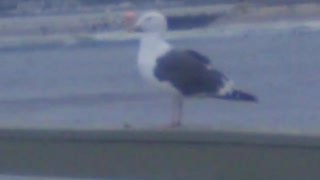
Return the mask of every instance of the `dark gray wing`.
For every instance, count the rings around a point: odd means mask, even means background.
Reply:
[[[224,82],[228,80],[223,74],[216,70],[212,68],[210,60],[206,57],[192,50],[172,50],[157,59],[157,65],[154,72],[156,77],[161,81],[168,81],[183,94],[187,96],[205,93],[216,94],[220,88],[224,86]]]
[[[184,52],[190,55],[191,56],[192,56],[197,60],[206,65],[210,65],[211,63],[210,59],[207,57],[193,50],[185,50]],[[183,52],[184,51],[180,52],[183,53]]]

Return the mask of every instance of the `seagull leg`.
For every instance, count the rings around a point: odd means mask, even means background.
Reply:
[[[172,110],[171,128],[172,127],[176,127],[181,126],[182,113],[183,103],[183,99],[182,95],[178,94],[175,94],[173,97]]]

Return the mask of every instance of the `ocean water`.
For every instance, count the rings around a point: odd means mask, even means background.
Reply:
[[[160,125],[168,122],[170,114],[170,96],[147,84],[140,78],[136,65],[138,43],[136,39],[113,41],[100,40],[81,41],[66,45],[56,44],[20,46],[0,49],[0,126],[4,128],[41,128],[120,129],[126,126],[136,128]],[[271,31],[263,28],[224,34],[221,28],[217,37],[211,30],[194,31],[191,38],[171,38],[170,42],[180,48],[187,48],[194,49],[207,56],[212,60],[213,65],[235,81],[236,87],[255,94],[259,99],[259,103],[255,104],[225,101],[213,99],[187,99],[185,103],[184,116],[184,126],[204,127],[216,130],[248,131],[276,133],[313,134],[319,134],[320,130],[319,96],[320,82],[319,70],[320,66],[318,46],[320,42],[320,29],[293,26],[288,28],[275,28]]]

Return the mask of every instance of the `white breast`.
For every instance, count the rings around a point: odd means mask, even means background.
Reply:
[[[149,82],[159,87],[176,91],[169,83],[165,82],[161,82],[156,78],[154,74],[154,70],[157,64],[157,58],[169,51],[171,50],[171,46],[165,41],[161,37],[153,35],[146,35],[141,39],[140,50],[139,48],[138,59],[138,67],[142,77]]]

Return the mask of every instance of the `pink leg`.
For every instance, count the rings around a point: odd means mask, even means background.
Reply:
[[[181,126],[182,114],[183,103],[183,99],[182,95],[178,94],[175,94],[173,97],[172,110],[171,125],[169,126],[173,127],[177,127]]]

